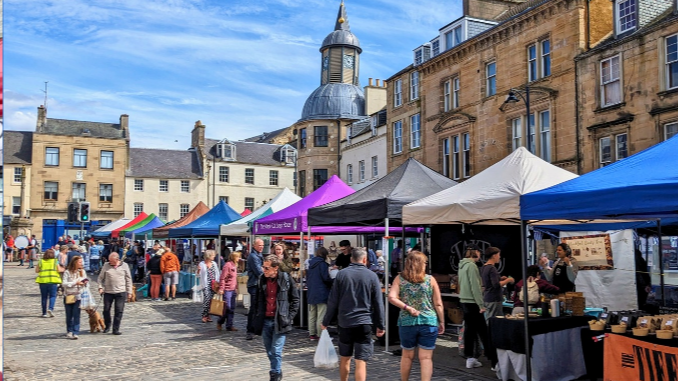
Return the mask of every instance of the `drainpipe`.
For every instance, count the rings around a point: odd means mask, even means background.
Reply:
[[[340,174],[341,166],[340,162],[341,158],[341,120],[337,120],[338,134],[337,132],[338,139],[337,160],[337,177],[341,178]]]
[[[590,50],[590,0],[586,0],[586,51]]]
[[[582,174],[581,162],[580,131],[580,126],[579,103],[578,76],[578,68],[577,64],[578,62],[575,58],[574,62],[575,68],[575,82],[574,80],[575,88],[575,100],[574,104],[575,110],[575,122],[576,154],[576,158],[577,174],[580,175]]]

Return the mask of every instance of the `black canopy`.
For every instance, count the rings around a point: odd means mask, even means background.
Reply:
[[[404,163],[393,171],[369,186],[339,200],[317,207],[308,210],[308,226],[335,225],[354,225],[358,224],[375,225],[383,224],[385,217],[396,221],[389,221],[391,226],[398,226],[402,217],[402,207],[407,204],[456,185],[456,182],[432,170],[411,157]]]

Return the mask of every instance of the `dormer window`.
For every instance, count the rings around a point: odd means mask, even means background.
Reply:
[[[280,155],[280,159],[282,163],[287,164],[294,164],[296,160],[297,153],[296,149],[289,145],[285,145],[281,148]]]
[[[436,39],[432,41],[432,56],[434,57],[440,54],[440,43],[438,39]]]
[[[225,139],[217,144],[217,157],[226,160],[235,160],[236,156],[236,147],[233,143],[226,139]]]
[[[616,31],[617,35],[632,31],[636,28],[638,15],[637,8],[637,0],[617,0],[615,7],[615,13]]]

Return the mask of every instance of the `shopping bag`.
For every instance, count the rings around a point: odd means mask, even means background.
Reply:
[[[327,329],[321,331],[322,332],[314,357],[314,367],[319,368],[331,369],[338,366],[338,357],[335,349]]]
[[[193,292],[192,299],[193,302],[202,303],[203,301],[203,292],[199,285],[196,285],[192,287]]]
[[[219,294],[215,294],[211,300],[210,305],[209,313],[210,315],[214,315],[220,317],[222,317],[224,313],[224,305],[223,296]]]
[[[88,309],[92,309],[96,307],[96,304],[92,297],[89,287],[85,287],[82,291],[80,295],[81,299],[80,309],[86,310]]]

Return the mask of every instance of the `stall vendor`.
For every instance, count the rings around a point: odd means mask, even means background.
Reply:
[[[548,258],[544,257],[540,258],[540,265],[548,281],[555,286],[559,288],[561,293],[575,291],[575,280],[578,273],[578,266],[575,258],[572,257],[572,251],[568,244],[560,243],[557,247],[556,252],[558,259],[553,263],[553,267],[548,267]]]

